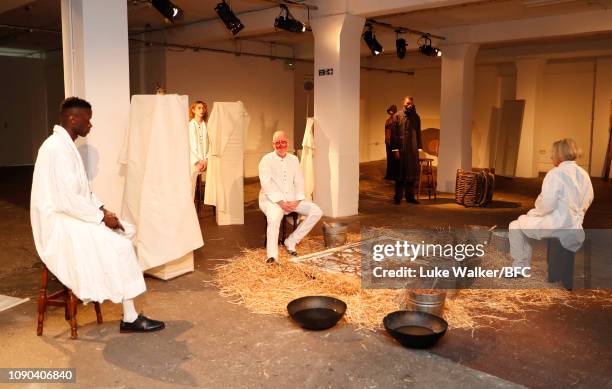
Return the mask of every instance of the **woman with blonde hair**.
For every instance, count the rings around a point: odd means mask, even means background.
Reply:
[[[532,249],[528,239],[557,238],[562,247],[575,253],[580,249],[584,240],[584,233],[582,225],[585,214],[593,200],[593,188],[588,173],[574,161],[581,156],[581,150],[573,139],[563,139],[553,143],[551,157],[554,167],[546,175],[543,181],[541,193],[535,202],[536,207],[509,224],[510,251],[513,261],[513,266],[522,268],[531,266]]]
[[[189,116],[190,120],[189,125],[190,159],[192,186],[192,195],[195,196],[195,188],[198,174],[203,172],[207,169],[208,149],[208,140],[206,124],[208,117],[207,105],[202,101],[198,100],[191,104],[189,111]]]

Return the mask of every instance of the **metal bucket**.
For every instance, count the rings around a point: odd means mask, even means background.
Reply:
[[[425,293],[413,290],[407,290],[405,304],[407,310],[430,313],[437,316],[442,317],[446,295],[446,292],[434,291],[427,293]]]
[[[348,224],[345,223],[335,222],[328,223],[324,222],[323,227],[325,247],[328,248],[340,246],[346,244],[347,240]]]
[[[490,242],[491,233],[491,229],[489,227],[480,225],[467,225],[468,237],[469,241],[475,244],[486,244]]]
[[[497,250],[503,253],[510,253],[509,231],[494,231],[492,234],[492,240]]]

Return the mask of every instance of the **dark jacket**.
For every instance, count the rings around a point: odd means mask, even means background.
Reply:
[[[393,122],[391,138],[391,150],[400,150],[400,159],[396,179],[401,180],[417,180],[419,172],[419,156],[418,149],[422,148],[420,116],[416,113],[416,108],[413,106],[411,110],[402,109],[393,116]]]

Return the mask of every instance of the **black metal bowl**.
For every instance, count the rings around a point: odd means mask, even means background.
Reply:
[[[428,348],[434,345],[445,333],[448,327],[448,323],[443,319],[439,317],[425,312],[407,311],[397,311],[389,314],[384,318],[383,323],[385,328],[389,334],[405,347],[414,348]]]
[[[292,301],[287,306],[288,312],[292,319],[298,323],[301,327],[312,330],[324,330],[332,327],[341,319],[345,312],[347,307],[343,301],[332,297],[324,296],[305,296]]]

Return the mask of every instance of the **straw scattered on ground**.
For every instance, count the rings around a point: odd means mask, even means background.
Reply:
[[[361,279],[355,275],[331,273],[312,265],[290,263],[282,249],[278,265],[265,264],[265,249],[252,250],[244,250],[242,254],[225,264],[216,267],[212,281],[219,289],[222,296],[229,298],[231,302],[243,305],[252,312],[260,314],[287,316],[286,305],[294,299],[309,295],[325,295],[339,298],[348,305],[344,320],[360,329],[376,330],[381,328],[384,316],[389,313],[404,308],[405,289],[361,289]],[[493,326],[496,321],[511,321],[524,320],[527,312],[546,309],[555,305],[567,305],[578,309],[581,305],[596,301],[605,309],[612,308],[612,290],[586,290],[571,292],[561,289],[543,289],[476,289],[448,290],[444,313],[450,328],[473,330],[480,327]],[[299,249],[303,254],[324,250],[322,239],[307,239],[301,243]],[[358,241],[361,236],[349,233],[349,241]]]

